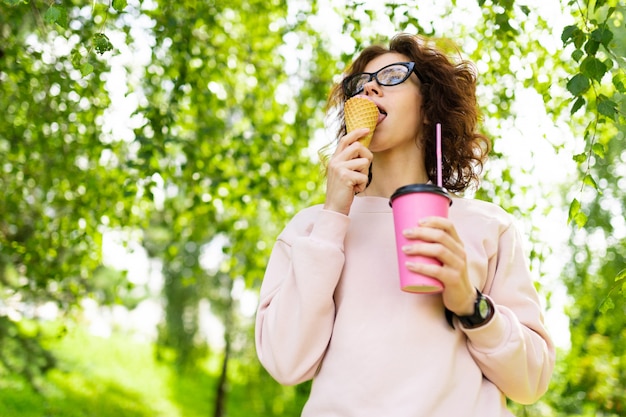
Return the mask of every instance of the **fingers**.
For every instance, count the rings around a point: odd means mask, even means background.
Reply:
[[[338,182],[352,188],[356,187],[354,192],[361,192],[368,180],[369,168],[373,155],[358,139],[367,133],[370,129],[358,129],[341,138],[335,153],[329,162],[328,171],[329,181],[334,182]]]
[[[405,231],[405,236],[409,237],[415,233],[419,233],[419,228],[424,227],[432,228],[448,232],[452,235],[456,235],[456,230],[451,220],[447,218],[443,217],[435,216],[430,217],[426,217],[421,219],[416,227],[407,229]]]
[[[368,180],[369,168],[373,155],[358,139],[366,135],[369,129],[358,129],[341,138],[334,154],[329,162],[327,172],[327,189],[326,200],[324,206],[325,209],[333,210],[344,214],[348,214],[355,194],[364,191],[367,185]]]
[[[349,172],[345,171],[356,172],[367,175],[368,174],[370,161],[369,159],[363,157],[359,157],[355,154],[355,158],[350,158],[346,160],[339,160],[337,157],[329,162],[329,171],[336,172],[335,176],[336,175],[340,177],[347,175]]]
[[[435,217],[427,217],[420,220],[419,224],[415,227],[404,230],[403,233],[406,238],[411,239],[422,240],[430,242],[450,243],[454,242],[463,245],[454,225],[448,218],[433,216]]]
[[[450,219],[439,217],[431,217],[422,220],[417,227],[405,230],[404,235],[412,241],[402,248],[408,255],[417,255],[434,258],[440,261],[442,265],[410,262],[405,266],[411,271],[433,277],[444,284],[443,299],[445,307],[456,313],[469,314],[472,310],[472,304],[475,297],[474,285],[469,278],[466,253],[463,243]]]
[[[424,219],[420,222],[419,226],[404,230],[404,236],[413,241],[401,249],[408,255],[417,255],[429,257],[437,259],[445,266],[457,269],[465,269],[466,256],[463,244],[453,224],[449,219],[440,217],[433,217]]]
[[[367,128],[359,128],[361,129],[356,129],[342,137],[339,141],[335,154],[341,153],[346,149],[352,145],[356,143],[360,143],[359,140],[364,137],[371,131]],[[362,145],[361,147],[367,150],[367,148]]]
[[[336,149],[331,159],[329,164],[360,158],[366,158],[370,163],[373,158],[373,154],[358,140],[366,136],[369,131],[369,128],[360,128],[362,129],[357,129],[343,136],[339,141]]]

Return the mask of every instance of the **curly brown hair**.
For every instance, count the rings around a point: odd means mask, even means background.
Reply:
[[[491,146],[487,137],[476,130],[480,115],[476,98],[476,69],[472,63],[465,60],[455,63],[432,41],[416,35],[401,33],[393,37],[388,46],[374,45],[365,48],[344,74],[346,77],[363,71],[367,64],[377,57],[390,52],[403,54],[415,63],[415,70],[423,81],[420,85],[423,102],[421,111],[425,126],[425,136],[433,140],[423,140],[425,159],[425,165],[429,179],[435,184],[437,179],[436,165],[436,124],[441,122],[442,152],[442,186],[452,192],[459,192],[477,184]],[[336,83],[330,92],[327,109],[335,109],[335,115],[340,126],[337,133],[337,139],[346,134],[343,105],[348,98],[344,93],[341,83]]]

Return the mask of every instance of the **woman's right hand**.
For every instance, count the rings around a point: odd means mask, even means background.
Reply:
[[[330,160],[328,165],[326,198],[324,209],[336,211],[343,214],[348,215],[355,194],[364,191],[367,185],[369,168],[374,154],[358,140],[369,133],[369,128],[361,128],[353,131],[342,137],[339,142],[336,150]]]

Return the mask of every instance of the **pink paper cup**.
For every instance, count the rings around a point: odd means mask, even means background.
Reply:
[[[420,256],[409,256],[402,251],[402,247],[419,241],[408,239],[403,236],[403,230],[417,226],[420,219],[432,216],[448,217],[449,206],[452,204],[452,200],[445,189],[431,184],[411,184],[397,189],[391,197],[390,202],[393,213],[400,281],[401,290],[414,293],[438,293],[443,291],[443,285],[436,279],[410,271],[405,266],[407,261],[442,265],[437,259]]]

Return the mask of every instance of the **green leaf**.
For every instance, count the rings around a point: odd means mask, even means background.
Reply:
[[[581,30],[580,30],[573,32],[573,39],[574,45],[576,48],[580,48],[584,45],[586,40],[587,40],[587,34]]]
[[[618,73],[613,76],[612,81],[613,84],[619,93],[626,93],[626,74],[622,73]]]
[[[595,128],[593,127],[596,123],[596,121],[591,119],[585,129],[584,137],[584,141],[587,142],[593,141],[592,137],[594,137],[596,132]]]
[[[585,153],[581,153],[573,156],[573,160],[579,164],[584,163],[587,159],[587,154]]]
[[[592,56],[587,56],[583,61],[580,68],[582,73],[591,79],[599,82],[602,78],[608,69],[605,64],[598,59]]]
[[[616,276],[614,282],[616,283],[611,289],[609,293],[602,302],[600,306],[600,310],[603,314],[615,307],[613,299],[611,294],[619,284],[621,280],[622,282],[621,288],[617,291],[622,294],[626,294],[626,269],[622,269]]]
[[[575,101],[570,111],[571,116],[572,115],[576,113],[586,102],[586,101],[583,97],[579,96]]]
[[[594,11],[596,11],[600,8],[605,5],[607,0],[596,0],[595,3],[594,7]]]
[[[587,222],[588,220],[588,216],[580,210],[573,219],[578,228],[583,228]]]
[[[609,44],[614,36],[613,32],[612,32],[607,24],[602,24],[596,29],[591,33],[590,37],[597,42],[601,43],[603,45],[608,48]]]
[[[93,36],[93,41],[96,52],[102,55],[106,52],[111,51],[113,47],[107,36],[103,33],[98,33]]]
[[[127,0],[113,0],[112,7],[118,12],[122,12],[127,6]]]
[[[596,182],[591,175],[588,174],[584,176],[583,183],[592,187],[601,194],[601,191],[598,186]]]
[[[520,7],[521,11],[527,16],[529,16],[530,12],[530,10],[528,6],[523,5],[521,6]]]
[[[81,67],[80,72],[81,70],[81,75],[84,77],[92,73],[94,69],[93,65],[89,63],[86,63]]]
[[[580,30],[577,25],[569,25],[564,28],[561,35],[561,39],[564,45],[564,46],[571,42],[573,39],[574,35],[576,32],[580,32]]]
[[[571,94],[575,96],[579,96],[588,90],[590,86],[590,82],[588,77],[583,74],[579,73],[574,76],[573,78],[568,81],[567,85],[567,89]]]
[[[81,63],[83,58],[82,54],[77,50],[74,50],[71,54],[71,62],[74,68],[78,68],[77,69],[81,67]]]
[[[581,207],[580,203],[577,199],[573,199],[570,205],[569,209],[568,220],[568,224],[580,213]]]
[[[612,16],[616,9],[616,7],[610,7],[608,10],[606,18],[607,20]]]
[[[606,157],[605,156],[606,151],[605,146],[600,143],[597,143],[597,142],[593,144],[592,148],[592,152],[602,158]]]
[[[612,310],[615,306],[613,299],[609,295],[603,302],[600,306],[599,309],[602,314],[606,314],[608,311]]]
[[[597,52],[599,48],[600,44],[599,42],[592,39],[589,39],[586,43],[584,47],[585,53],[586,51],[588,55],[594,56]]]
[[[584,56],[584,52],[583,51],[579,49],[575,49],[572,53],[571,55],[573,59],[577,62],[579,62],[582,57]]]
[[[69,28],[68,27],[68,16],[66,8],[61,6],[53,5],[48,9],[44,15],[44,19],[47,23],[52,24],[56,24],[65,29]]]
[[[3,3],[11,7],[16,6],[22,3],[26,4],[28,2],[25,0],[3,0]]]
[[[599,100],[597,106],[599,113],[612,119],[616,116],[617,112],[617,104],[613,101],[607,98]]]

